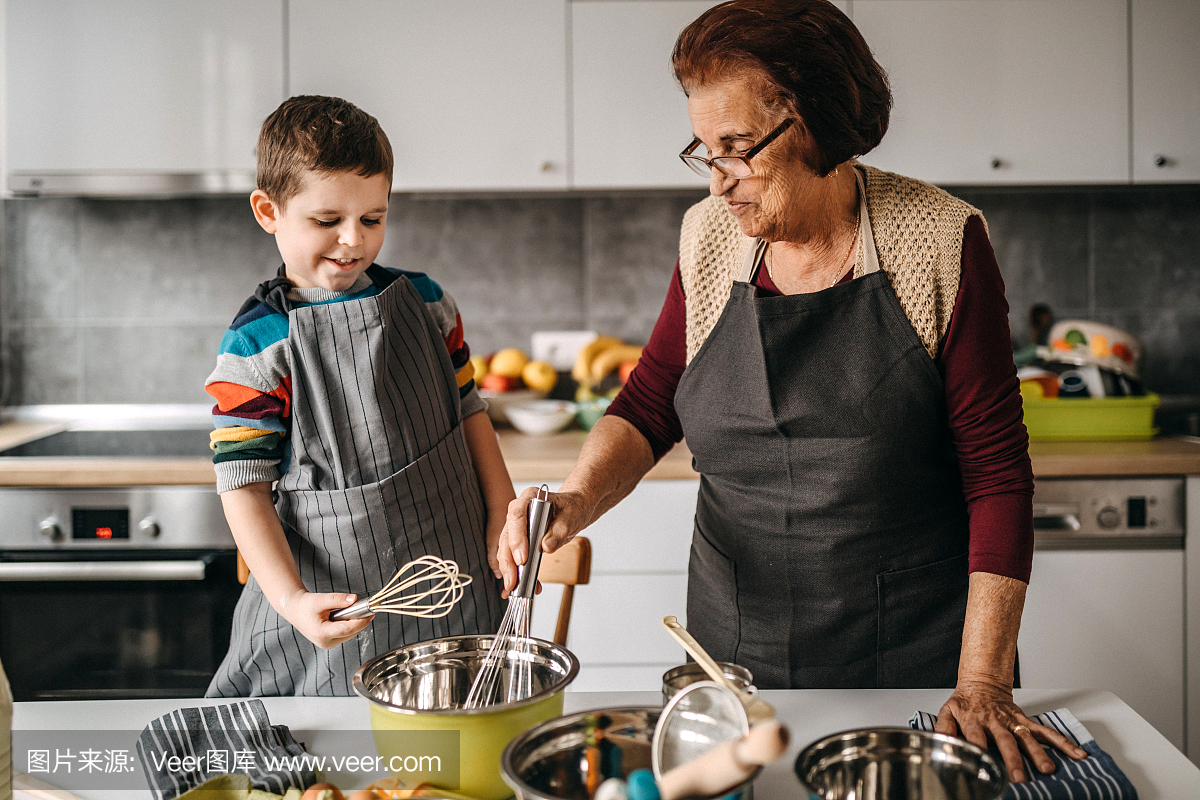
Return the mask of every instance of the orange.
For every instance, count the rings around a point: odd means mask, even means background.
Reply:
[[[506,377],[520,377],[525,366],[528,362],[528,356],[521,350],[517,348],[507,348],[499,351],[493,356],[490,365],[490,372]]]

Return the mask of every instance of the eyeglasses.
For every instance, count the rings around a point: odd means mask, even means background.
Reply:
[[[713,167],[730,178],[741,179],[750,177],[754,174],[750,160],[791,126],[795,120],[789,117],[755,145],[744,153],[739,155],[721,156],[709,159],[691,153],[702,144],[696,137],[687,148],[680,153],[679,157],[691,170],[702,177],[710,178]]]

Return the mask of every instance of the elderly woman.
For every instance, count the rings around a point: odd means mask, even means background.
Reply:
[[[1079,758],[1085,755],[1056,732],[1033,722],[1013,703],[1017,635],[1032,556],[1032,474],[1010,346],[1002,281],[980,211],[932,186],[856,163],[886,132],[891,99],[885,75],[850,19],[824,0],[735,0],[711,9],[681,32],[672,57],[675,73],[686,94],[695,139],[680,154],[689,167],[711,179],[710,197],[690,209],[683,220],[678,264],[650,342],[624,390],[589,436],[577,465],[553,499],[556,515],[544,548],[557,549],[623,498],[664,453],[685,436],[701,477],[689,571],[687,615],[690,631],[715,658],[747,666],[761,687],[955,687],[939,715],[937,730],[998,747],[1013,779],[1022,782],[1021,750],[1043,771],[1052,771],[1043,741]],[[499,556],[507,589],[525,558],[525,496],[512,504]]]

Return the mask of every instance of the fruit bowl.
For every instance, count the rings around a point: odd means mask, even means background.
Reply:
[[[501,392],[480,388],[478,393],[488,404],[488,414],[493,422],[511,422],[506,410],[512,406],[542,400],[548,392],[528,389],[516,389],[509,391]]]
[[[576,404],[567,401],[555,400],[538,400],[531,402],[511,405],[506,408],[509,420],[517,430],[525,434],[542,435],[555,433],[562,430],[575,420]]]

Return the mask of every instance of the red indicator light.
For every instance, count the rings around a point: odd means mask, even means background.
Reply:
[[[96,538],[101,539],[111,539],[113,536],[113,532],[111,527],[98,527],[95,531]]]

